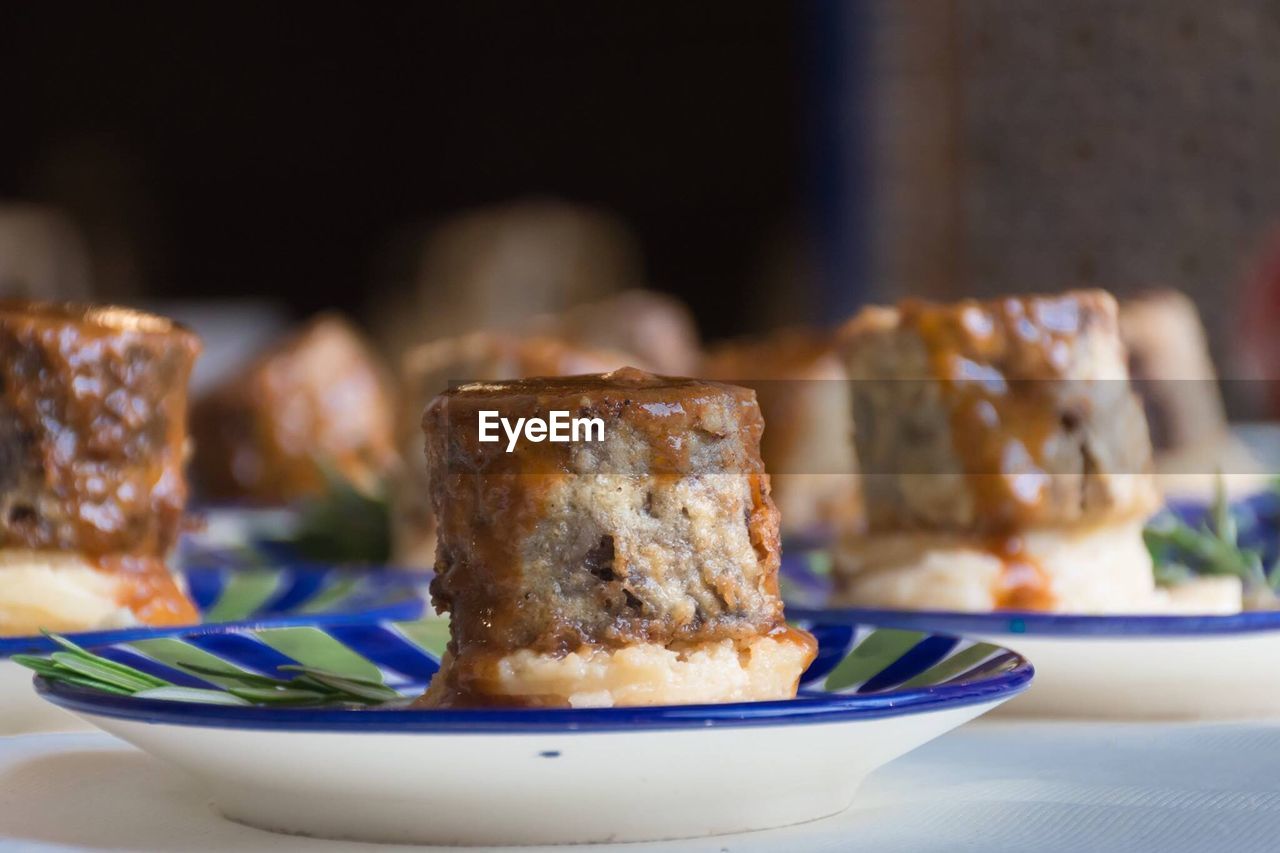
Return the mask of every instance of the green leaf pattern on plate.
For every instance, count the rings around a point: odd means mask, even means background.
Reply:
[[[396,627],[403,636],[415,645],[437,659],[443,655],[450,638],[449,633],[449,619],[442,617],[409,622],[397,623]]]
[[[280,585],[283,576],[280,572],[268,570],[249,570],[236,573],[229,578],[218,600],[203,617],[205,622],[228,622],[246,619],[259,610],[276,592]]]
[[[383,678],[380,668],[319,628],[310,627],[263,629],[256,632],[258,639],[285,655],[306,666],[346,676],[382,682]]]
[[[972,669],[987,659],[1001,652],[999,647],[986,643],[975,643],[954,653],[925,671],[903,683],[902,688],[915,688],[938,684]]]
[[[893,629],[876,629],[864,636],[827,677],[824,685],[828,691],[841,691],[862,684],[894,662],[926,636],[923,632]]]

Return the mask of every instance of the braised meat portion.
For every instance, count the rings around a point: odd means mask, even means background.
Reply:
[[[867,308],[842,330],[844,358],[851,383],[856,447],[871,530],[923,529],[986,532],[1123,517],[1153,510],[1157,497],[1151,474],[1151,446],[1141,405],[1131,389],[1119,335],[1115,300],[1103,291],[1078,291],[1056,296],[1028,296],[982,302],[971,300],[945,305],[908,300],[895,309]]]
[[[778,517],[758,448],[763,424],[753,391],[706,381],[666,378],[627,367],[604,375],[473,384],[452,388],[430,403],[423,418],[433,506],[440,527],[433,595],[437,608],[452,613],[453,654],[458,662],[516,649],[556,653],[590,645],[616,647],[635,642],[665,643],[753,637],[783,624],[776,579],[779,562]],[[497,413],[511,424],[522,418],[550,419],[554,411],[602,422],[599,440],[586,440],[585,426],[577,441],[532,440],[528,431],[516,441],[480,441],[482,412]]]
[[[200,347],[196,335],[164,318],[122,309],[0,299],[0,548],[74,551],[91,557],[109,554],[163,555],[176,539],[187,493],[184,471],[187,435],[187,381]]]

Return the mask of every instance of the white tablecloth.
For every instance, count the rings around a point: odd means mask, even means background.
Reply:
[[[574,849],[642,853],[654,850],[771,853],[778,851],[1074,851],[1234,851],[1280,851],[1280,725],[1207,725],[978,722],[937,740],[872,776],[851,811],[831,819],[775,831],[659,845],[620,845]],[[197,785],[180,773],[107,736],[95,733],[0,737],[0,849],[328,851],[362,849],[377,853],[398,849],[384,845],[356,845],[273,835],[218,818]]]

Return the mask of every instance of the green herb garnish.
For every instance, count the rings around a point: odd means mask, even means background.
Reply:
[[[406,701],[406,697],[382,682],[300,665],[281,665],[278,670],[291,674],[285,679],[245,671],[230,664],[214,666],[179,661],[176,665],[194,675],[224,684],[223,690],[190,687],[179,685],[93,653],[57,634],[43,632],[63,649],[48,656],[14,655],[12,660],[49,680],[126,696],[235,705],[263,704],[280,707],[333,706],[382,706]]]
[[[333,562],[352,562],[385,564],[391,557],[390,515],[388,498],[383,484],[371,492],[353,483],[328,464],[320,463],[327,485],[324,496],[302,501],[299,507],[300,515],[296,530],[289,538],[290,543],[303,558]]]
[[[1214,499],[1206,519],[1197,527],[1191,526],[1171,512],[1163,512],[1150,522],[1144,530],[1144,540],[1153,558],[1157,583],[1168,587],[1200,575],[1236,576],[1241,579],[1247,596],[1273,596],[1280,585],[1280,570],[1267,571],[1259,551],[1241,546],[1239,542],[1239,524],[1230,506],[1221,475],[1216,480]]]

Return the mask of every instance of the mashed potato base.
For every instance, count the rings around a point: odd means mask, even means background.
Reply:
[[[455,662],[447,654],[438,674],[419,706],[482,704],[487,703],[576,708],[764,701],[794,698],[800,677],[816,653],[816,641],[804,631],[788,629],[745,641],[723,640],[669,647],[652,643],[641,643],[618,649],[587,647],[561,656],[520,650],[485,663],[483,675],[469,673],[467,699],[456,697],[446,685]]]
[[[65,552],[0,549],[0,635],[13,636],[36,634],[42,629],[61,632],[78,631],[130,626],[138,623],[133,613],[120,603],[121,594],[119,579],[98,570],[77,554]]]
[[[1045,572],[1053,612],[1089,614],[1124,613],[1236,613],[1242,609],[1241,581],[1231,577],[1204,577],[1168,590],[1155,585],[1152,562],[1142,538],[1143,519],[1136,518],[1092,527],[1032,530],[1020,534],[1023,550]],[[899,609],[983,612],[998,609],[1006,560],[969,536],[907,532],[850,537],[838,550],[836,561],[837,598],[842,605]]]

